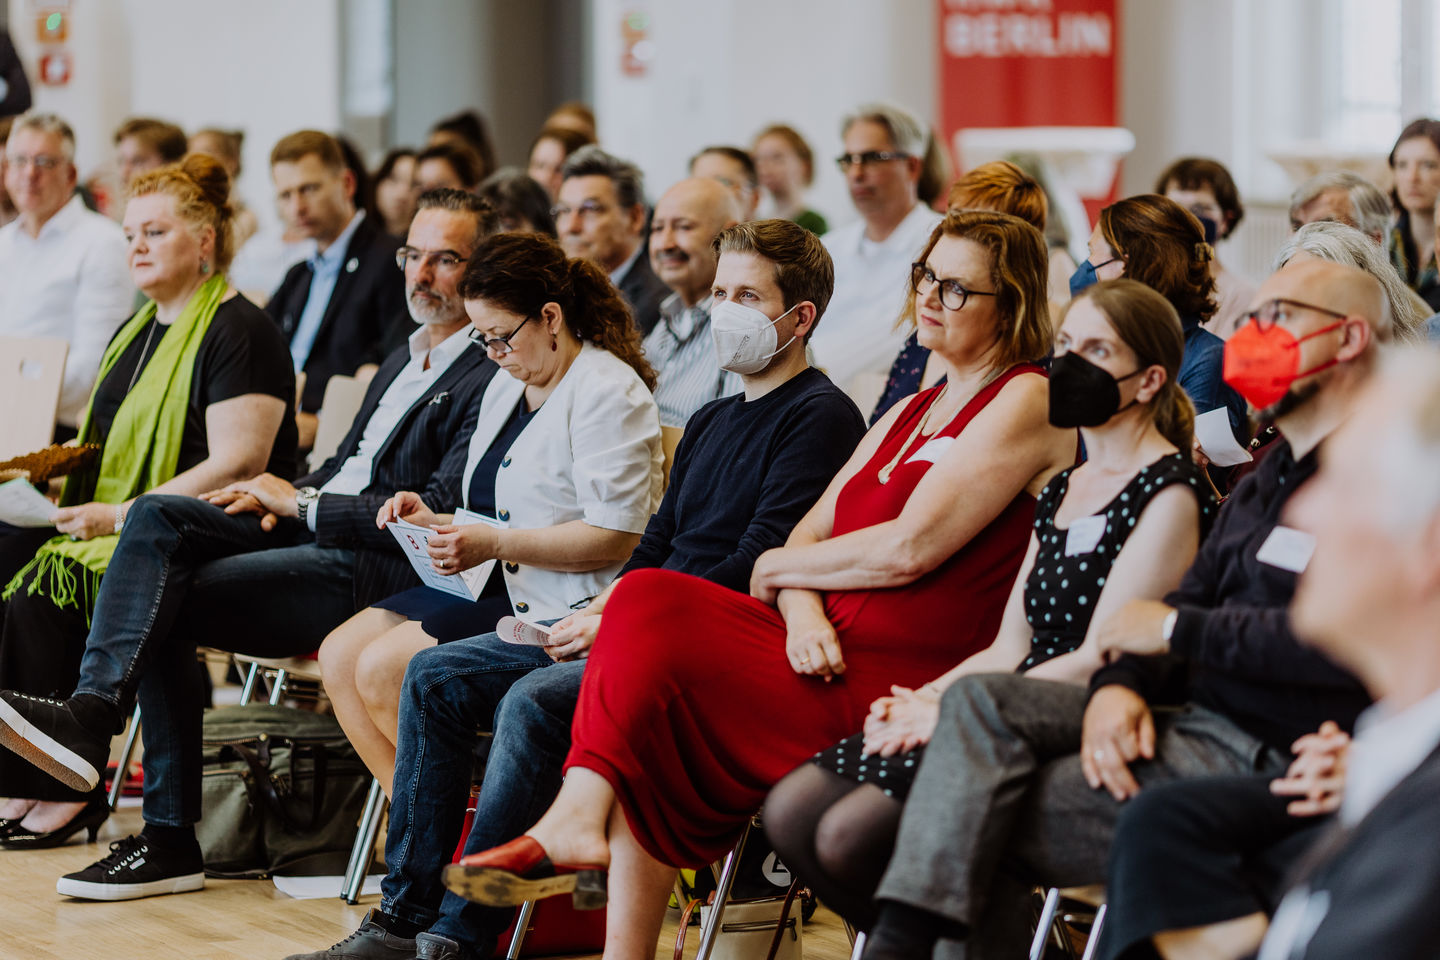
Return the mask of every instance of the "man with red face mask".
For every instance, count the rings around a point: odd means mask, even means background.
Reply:
[[[1110,663],[1093,676],[1089,690],[1012,675],[975,675],[951,685],[942,699],[940,720],[906,804],[890,868],[877,893],[881,914],[867,941],[865,959],[926,956],[937,938],[964,939],[968,960],[1019,955],[1029,936],[1026,900],[1034,886],[1073,886],[1104,882],[1107,852],[1123,803],[1147,785],[1210,774],[1284,774],[1293,742],[1331,720],[1347,731],[1370,698],[1356,680],[1313,649],[1302,647],[1290,629],[1287,608],[1314,541],[1280,522],[1285,503],[1317,469],[1317,447],[1344,419],[1371,369],[1377,343],[1389,337],[1390,324],[1383,289],[1373,277],[1351,267],[1309,259],[1293,260],[1262,285],[1247,320],[1226,346],[1226,379],[1283,435],[1276,447],[1231,496],[1179,588],[1160,601],[1132,601],[1101,625],[1100,645]]]

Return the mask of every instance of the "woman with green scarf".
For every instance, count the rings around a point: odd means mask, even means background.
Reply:
[[[118,332],[103,356],[97,381],[80,429],[81,441],[102,445],[99,467],[66,480],[53,530],[0,532],[0,583],[3,587],[3,624],[0,628],[0,685],[45,697],[74,688],[95,597],[132,500],[145,492],[197,495],[267,471],[290,478],[295,467],[294,374],[289,351],[278,328],[263,312],[230,287],[225,275],[232,251],[228,174],[211,157],[195,155],[136,178],[130,188],[124,223],[132,281],[150,299]],[[10,754],[0,760],[0,829],[0,845],[9,848],[55,846],[84,829],[93,834],[109,812],[102,794],[74,794]]]

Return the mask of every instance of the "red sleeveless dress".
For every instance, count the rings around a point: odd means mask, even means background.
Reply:
[[[603,775],[614,789],[636,839],[657,860],[679,867],[698,867],[722,857],[775,783],[815,753],[860,728],[872,702],[896,683],[915,688],[992,642],[1027,547],[1036,501],[1023,491],[959,551],[920,579],[896,588],[828,592],[824,610],[837,632],[847,671],[831,682],[794,672],[785,655],[786,627],[776,608],[700,578],[658,569],[636,571],[624,577],[609,600],[583,679],[566,767],[584,767]],[[916,394],[870,460],[844,487],[836,500],[834,536],[896,518],[932,461],[910,459],[925,441],[916,438],[884,485],[877,472],[893,459],[942,389],[938,387]],[[1044,373],[1031,365],[1018,365],[987,386],[931,439],[956,436],[1015,375]]]

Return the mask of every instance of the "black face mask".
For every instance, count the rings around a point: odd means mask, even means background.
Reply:
[[[1098,427],[1135,402],[1122,406],[1118,383],[1143,373],[1144,367],[1125,376],[1117,378],[1075,352],[1071,351],[1053,359],[1049,374],[1049,397],[1048,418],[1051,425],[1060,428]]]

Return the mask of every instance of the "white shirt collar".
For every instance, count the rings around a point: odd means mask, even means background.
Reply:
[[[408,337],[408,347],[412,361],[419,360],[423,363],[423,359],[428,353],[431,357],[431,366],[447,366],[472,344],[468,334],[472,327],[468,323],[431,349],[428,330],[423,324]]]
[[[1383,700],[1366,710],[1359,719],[1347,763],[1345,793],[1340,812],[1340,821],[1347,826],[1360,821],[1397,785],[1417,768],[1440,744],[1440,689],[1400,712],[1390,712]]]
[[[863,219],[855,238],[853,252],[858,253],[867,248],[887,251],[893,248],[908,248],[918,246],[912,236],[923,229],[927,237],[935,222],[940,219],[940,215],[919,201],[883,241],[875,242],[867,239],[867,232]]]
[[[618,288],[622,280],[645,250],[645,243],[637,242],[635,249],[629,257],[615,270],[609,273],[609,277],[612,283]]]
[[[19,217],[14,221],[14,226],[18,233],[26,239],[39,242],[62,238],[82,221],[84,214],[88,211],[79,195],[74,195],[42,225],[37,236],[33,238],[25,231]]]

